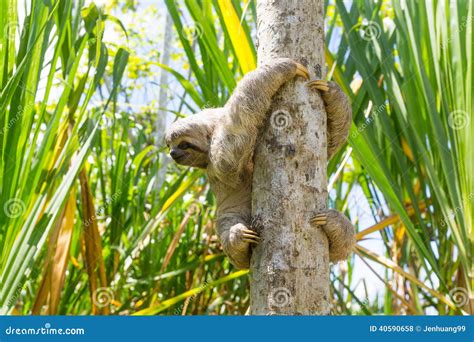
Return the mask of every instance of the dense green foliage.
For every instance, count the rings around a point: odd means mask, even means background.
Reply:
[[[214,200],[202,172],[169,164],[155,124],[158,104],[153,97],[140,107],[131,104],[138,94],[156,85],[155,77],[163,70],[174,78],[159,88],[171,90],[166,108],[160,108],[159,115],[188,115],[206,107],[222,106],[242,75],[256,67],[254,1],[163,1],[159,9],[166,10],[174,26],[171,65],[162,65],[159,47],[145,48],[154,42],[116,18],[139,11],[139,6],[110,4],[106,9],[67,0],[43,1],[29,0],[25,16],[16,0],[1,1],[0,84],[0,305],[2,313],[85,314],[244,314],[249,302],[247,271],[236,271],[223,255],[213,231]],[[472,295],[473,195],[472,113],[473,109],[473,7],[468,0],[446,1],[354,1],[350,6],[340,1],[326,3],[326,22],[328,78],[336,80],[353,100],[354,121],[348,145],[335,156],[328,166],[331,206],[345,212],[358,227],[358,245],[352,259],[331,269],[334,314],[452,314],[473,313],[467,296]],[[110,27],[124,37],[125,45],[105,39]],[[369,294],[370,282],[378,282],[378,294]]]

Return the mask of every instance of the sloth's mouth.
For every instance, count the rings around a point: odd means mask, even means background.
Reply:
[[[188,157],[185,155],[180,155],[182,156],[178,156],[174,158],[173,158],[176,163],[184,165],[185,164],[188,162]]]
[[[201,168],[207,168],[208,164],[208,163],[204,161],[200,162],[192,156],[184,154],[185,155],[181,155],[173,157],[172,157],[175,162],[180,165],[187,166],[189,166]]]
[[[181,154],[179,155],[171,156],[173,160],[177,162],[184,159],[186,156],[185,154]]]

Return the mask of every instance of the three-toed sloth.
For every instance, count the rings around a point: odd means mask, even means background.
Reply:
[[[170,149],[170,155],[179,164],[205,169],[217,202],[217,233],[223,246],[223,250],[237,268],[244,269],[249,267],[250,259],[250,244],[258,244],[260,237],[250,226],[251,218],[251,189],[253,169],[253,154],[258,134],[265,122],[274,95],[283,84],[298,75],[308,80],[307,68],[291,59],[283,58],[272,61],[245,75],[223,108],[206,109],[199,113],[174,122],[166,132],[166,143]],[[328,161],[347,139],[352,117],[351,107],[347,97],[335,83],[320,80],[307,83],[310,88],[319,90],[325,103],[327,114]],[[346,259],[351,251],[355,240],[355,230],[350,221],[342,214],[334,210],[328,210],[311,218],[311,223],[322,227],[329,239],[329,257],[332,262]]]

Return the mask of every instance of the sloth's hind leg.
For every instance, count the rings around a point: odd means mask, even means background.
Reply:
[[[347,259],[351,252],[355,243],[355,229],[351,222],[341,213],[336,210],[330,209],[313,217],[310,221],[313,225],[321,226],[327,235],[329,242],[329,257],[331,262],[335,262]]]

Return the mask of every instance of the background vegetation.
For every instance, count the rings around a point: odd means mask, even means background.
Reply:
[[[201,171],[179,168],[168,160],[161,140],[166,125],[173,118],[224,104],[241,76],[256,67],[255,40],[255,1],[230,0],[161,2],[154,6],[136,1],[110,2],[103,6],[77,1],[6,0],[1,2],[0,71],[0,313],[18,314],[244,314],[249,304],[247,272],[235,270],[223,255],[212,229],[216,203]],[[327,62],[328,78],[337,81],[352,99],[354,116],[349,142],[328,165],[331,206],[345,212],[358,227],[358,245],[350,261],[331,267],[333,314],[464,314],[473,312],[472,280],[474,165],[472,150],[473,74],[473,7],[469,0],[435,1],[360,1],[326,3]]]

